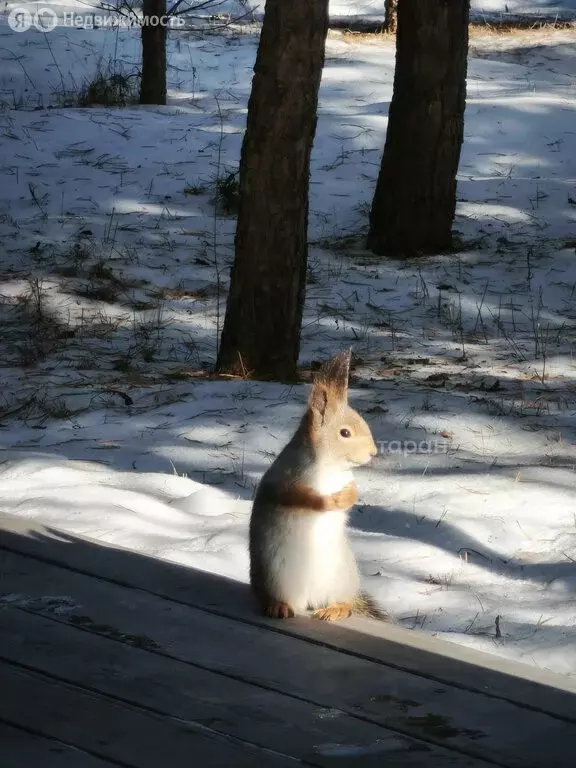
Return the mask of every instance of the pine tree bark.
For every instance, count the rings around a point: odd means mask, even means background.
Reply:
[[[409,257],[449,250],[452,244],[451,230],[456,206],[456,179],[463,137],[467,65],[469,0],[403,0],[398,7],[398,19],[395,78],[383,158],[371,209],[367,246],[374,254],[401,257]]]
[[[239,177],[239,205],[235,244],[235,255],[217,365],[219,371],[264,378],[286,380],[294,378],[298,357],[307,268],[308,187],[311,150],[315,133],[318,95],[325,53],[325,43],[328,27],[328,0],[267,0],[248,108],[247,125],[242,147]]]
[[[140,104],[152,104],[165,105],[167,93],[166,80],[166,59],[167,27],[166,18],[167,0],[143,0],[142,10],[143,14],[141,33],[142,61],[142,73],[140,91]]]
[[[384,31],[395,35],[397,28],[397,16],[398,0],[385,0],[384,5]]]

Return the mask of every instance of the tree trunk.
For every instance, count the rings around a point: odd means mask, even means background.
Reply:
[[[370,226],[367,245],[374,254],[407,257],[450,250],[452,244],[451,231],[456,205],[456,179],[463,136],[467,64],[469,0],[405,0],[399,2],[395,77],[383,158],[370,215]]]
[[[221,372],[247,373],[256,378],[292,379],[298,359],[307,267],[308,192],[310,157],[315,132],[318,94],[324,60],[328,20],[328,0],[267,0],[248,108],[247,125],[242,147],[239,177],[239,205],[235,244],[235,256],[217,366]]]
[[[397,16],[398,0],[385,0],[384,5],[384,31],[395,35],[397,28]]]
[[[143,14],[141,33],[142,57],[142,74],[140,90],[140,104],[166,104],[166,51],[167,33],[166,12],[167,0],[143,0],[142,10]]]

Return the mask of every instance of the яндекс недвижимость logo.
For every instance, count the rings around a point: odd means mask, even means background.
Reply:
[[[55,11],[46,7],[41,7],[33,13],[23,7],[19,6],[12,9],[8,16],[8,25],[14,32],[26,32],[32,28],[44,33],[53,31],[58,26],[82,29],[114,28],[121,27],[130,28],[146,26],[180,27],[185,26],[186,22],[181,16],[168,14],[161,16],[141,16],[134,13],[129,15],[97,13],[81,14],[73,12],[64,12],[60,18]]]
[[[56,28],[58,24],[58,16],[52,9],[44,7],[39,9],[33,13],[22,7],[16,7],[11,10],[8,16],[8,24],[13,31],[20,32],[25,32],[34,27],[40,31],[48,32]]]

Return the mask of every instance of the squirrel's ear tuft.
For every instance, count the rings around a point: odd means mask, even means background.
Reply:
[[[309,397],[308,408],[308,412],[311,418],[311,426],[313,430],[319,429],[323,424],[326,416],[326,412],[329,406],[329,395],[327,387],[323,383],[315,382]]]
[[[324,424],[327,413],[334,412],[347,402],[348,390],[348,381],[351,351],[336,356],[324,363],[314,376],[313,384],[308,403],[308,414],[309,422],[312,433],[316,433]]]
[[[314,377],[314,388],[321,386],[325,387],[332,398],[345,401],[347,398],[348,384],[351,356],[351,348],[347,351],[340,354],[325,362]]]

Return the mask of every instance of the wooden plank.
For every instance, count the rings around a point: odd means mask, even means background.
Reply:
[[[99,630],[94,625],[108,625],[119,635],[144,636],[158,647],[158,651],[185,662],[187,671],[176,671],[155,654],[148,653],[142,663],[136,654],[114,653],[115,663],[132,680],[147,673],[152,679],[152,701],[160,701],[178,716],[196,717],[189,701],[183,706],[177,684],[198,665],[303,699],[317,707],[336,708],[404,733],[476,756],[512,766],[542,765],[542,760],[555,758],[554,766],[568,765],[566,745],[576,738],[576,726],[539,712],[527,710],[505,701],[448,686],[346,654],[216,616],[134,590],[121,587],[17,555],[9,555],[2,561],[3,591],[22,590],[32,596],[66,594],[83,605],[81,612],[90,618],[81,622],[86,629]],[[49,623],[34,626],[33,616],[17,618],[18,633],[10,640],[11,658],[44,669],[63,668],[84,685],[90,660],[100,665],[108,663],[96,638],[75,645],[74,659],[58,658],[73,641]],[[261,691],[256,704],[263,711],[279,711],[281,721],[294,722],[294,713],[264,698]],[[240,695],[229,687],[219,686],[220,701],[238,709]],[[209,697],[215,681],[201,681],[196,668],[196,696]],[[292,737],[281,729],[275,736],[284,751]],[[45,643],[51,638],[48,652],[33,643],[40,631]],[[109,691],[113,680],[95,678],[100,690]],[[171,692],[159,699],[160,681],[166,681]],[[252,694],[241,692],[241,699],[250,703]],[[305,724],[307,716],[302,715],[298,728]]]
[[[246,585],[210,574],[145,556],[117,547],[78,537],[13,516],[0,515],[0,543],[8,550],[39,557],[76,570],[140,589],[206,611],[236,619],[248,624],[374,659],[384,665],[401,669],[435,680],[442,685],[452,685],[509,701],[563,718],[575,720],[576,680],[479,652],[418,632],[356,618],[337,625],[298,619],[280,624],[257,616]]]
[[[41,737],[0,722],[0,756],[2,768],[111,768],[114,764],[103,760],[69,745],[54,740]]]
[[[1,653],[3,659],[83,687],[88,690],[127,702],[158,714],[180,719],[298,758],[310,765],[331,766],[336,759],[338,765],[356,765],[357,759],[382,761],[382,754],[403,766],[420,766],[423,756],[429,767],[488,768],[485,762],[393,732],[377,724],[371,724],[332,708],[315,705],[203,670],[161,655],[100,636],[48,618],[12,608],[4,608],[0,613]],[[235,653],[233,643],[228,652]]]
[[[189,767],[191,763],[212,768],[228,768],[232,765],[244,768],[286,768],[293,765],[292,760],[256,749],[249,748],[237,742],[227,742],[212,734],[204,733],[189,724],[158,716],[41,676],[0,661],[0,717],[14,725],[28,728],[45,737],[53,737],[103,758],[131,768],[156,768],[164,764],[172,768]]]

